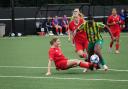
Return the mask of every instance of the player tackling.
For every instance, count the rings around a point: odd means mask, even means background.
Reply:
[[[93,63],[91,63],[83,61],[77,59],[71,60],[67,59],[62,52],[60,46],[60,40],[57,38],[53,38],[50,42],[51,46],[49,50],[49,54],[48,67],[46,75],[51,75],[51,66],[52,62],[54,62],[57,70],[66,70],[73,67],[79,66],[83,68],[92,68],[94,66]]]

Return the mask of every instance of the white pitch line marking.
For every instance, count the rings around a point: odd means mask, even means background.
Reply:
[[[54,79],[58,80],[56,79],[61,80],[78,80],[91,81],[103,81],[116,82],[128,82],[128,80],[124,80],[112,79],[90,79],[76,78],[68,78],[64,77],[66,78],[58,77],[44,77],[30,76],[0,76],[0,78],[19,78],[32,79]]]
[[[25,66],[0,66],[0,68],[24,68],[28,69],[26,68],[30,69],[28,68],[33,69],[46,69],[48,67],[37,67]],[[128,72],[128,70],[115,69],[108,69],[111,71],[124,72]],[[74,69],[84,69],[82,68],[71,68]],[[53,69],[55,69],[55,67],[50,67]],[[102,70],[104,69],[99,69]]]

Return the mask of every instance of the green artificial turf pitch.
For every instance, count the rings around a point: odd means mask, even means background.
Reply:
[[[112,53],[109,53],[108,50],[110,39],[109,35],[105,33],[103,33],[104,39],[104,43],[102,51],[103,55],[110,70],[106,72],[102,70],[94,71],[89,71],[86,73],[82,73],[83,69],[79,68],[79,67],[67,70],[68,71],[56,71],[54,67],[54,63],[52,66],[52,75],[50,76],[45,76],[46,71],[47,73],[48,52],[49,46],[50,48],[49,41],[54,37],[52,36],[41,37],[37,36],[15,37],[8,37],[0,38],[0,89],[127,89],[128,87],[128,33],[123,33],[121,34],[120,43],[121,43],[120,54],[115,54],[114,51],[114,47]],[[68,37],[64,35],[64,37],[60,36],[61,43],[61,47],[63,52],[65,56],[71,59],[76,58],[81,60],[75,52],[74,50],[75,50],[70,41],[68,41]]]

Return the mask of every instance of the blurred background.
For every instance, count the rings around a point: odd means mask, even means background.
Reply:
[[[125,29],[127,29],[122,31],[127,32],[128,30],[127,22],[128,14],[128,0],[0,0],[0,29],[4,30],[5,28],[5,32],[3,32],[4,36],[8,36],[12,33],[19,34],[17,33],[21,33],[23,35],[33,35],[37,34],[37,30],[36,23],[39,22],[41,22],[42,26],[43,24],[49,16],[52,17],[56,16],[61,17],[66,14],[68,18],[71,17],[73,9],[75,8],[79,8],[80,10],[85,16],[84,18],[86,19],[86,18],[89,14],[93,15],[96,21],[100,21],[104,23],[106,23],[106,20],[107,18],[111,13],[112,8],[117,8],[118,14],[120,14],[123,8],[126,19],[125,17]],[[2,32],[1,30],[0,34]]]

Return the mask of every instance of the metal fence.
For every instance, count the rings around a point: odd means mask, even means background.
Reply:
[[[103,5],[101,6],[108,5],[127,5],[128,4],[128,0],[0,0],[0,7],[10,7],[11,6],[11,2],[14,1],[15,5],[15,7],[37,7],[48,4],[62,4],[77,3],[91,3],[91,5]]]
[[[104,21],[102,22],[106,23],[107,16],[111,14],[111,10],[113,7],[117,8],[119,14],[122,8],[128,8],[128,6],[126,5],[118,5],[112,6],[114,5],[109,6],[93,5],[89,3],[85,3],[67,4],[46,4],[48,5],[41,4],[40,6],[34,7],[14,7],[17,6],[16,2],[15,2],[13,8],[9,7],[5,8],[0,8],[0,13],[1,11],[0,18],[0,23],[4,23],[6,24],[6,28],[5,32],[7,36],[8,35],[12,32],[14,31],[16,33],[20,32],[26,35],[33,34],[37,33],[36,32],[35,28],[35,24],[37,20],[41,20],[42,23],[48,16],[54,17],[56,15],[62,17],[65,13],[69,18],[72,14],[72,10],[75,8],[79,8],[81,12],[85,15],[85,19],[90,13],[94,16],[95,19],[99,21]],[[19,1],[20,0],[16,0],[14,1]],[[29,1],[27,0],[26,0],[27,3]],[[32,0],[33,1],[38,1],[36,0]],[[10,1],[12,0],[8,0]],[[29,0],[30,2],[31,0]]]

